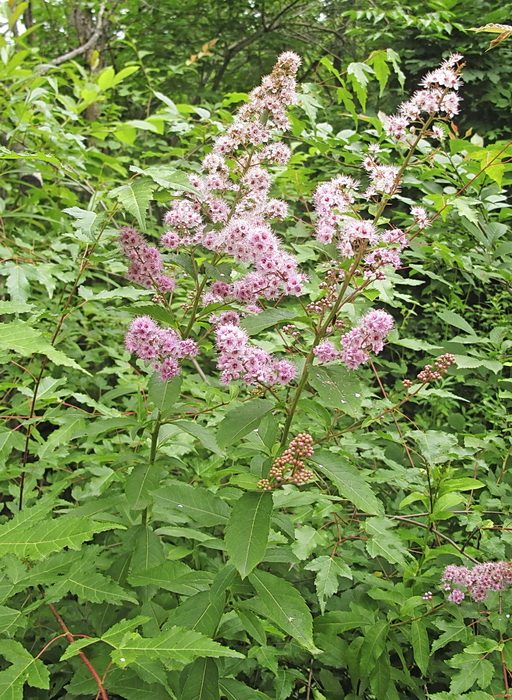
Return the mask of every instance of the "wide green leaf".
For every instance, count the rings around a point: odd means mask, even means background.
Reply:
[[[320,475],[329,479],[333,482],[341,496],[348,499],[361,511],[372,514],[383,514],[383,504],[378,500],[362,474],[342,456],[326,451],[319,451],[310,459],[318,465]]]
[[[241,577],[245,578],[264,557],[268,541],[270,526],[270,520],[273,506],[272,495],[266,491],[245,493],[235,504],[225,531],[226,549],[231,561],[237,569]]]
[[[150,178],[140,178],[138,177],[128,184],[115,188],[109,192],[109,196],[113,197],[118,200],[125,209],[136,218],[140,228],[144,232],[146,229],[146,212],[152,198],[153,192],[156,188],[156,184]]]
[[[212,658],[199,658],[193,663],[189,669],[184,669],[183,673],[187,675],[180,694],[180,700],[219,700],[220,696],[219,685],[219,676],[217,664]]]
[[[79,366],[74,360],[55,348],[49,340],[39,331],[35,329],[29,324],[21,320],[17,320],[9,323],[0,323],[0,350],[11,350],[22,356],[29,356],[33,354],[39,354],[46,355],[54,364],[71,367],[86,373],[88,372]]]
[[[227,523],[230,513],[230,508],[223,500],[205,488],[191,486],[187,484],[177,482],[159,489],[154,493],[155,505],[155,514],[165,521],[172,521],[172,513],[179,513],[181,517],[188,517],[200,524],[207,527]]]
[[[223,448],[236,442],[253,430],[257,428],[262,418],[274,408],[273,402],[265,399],[252,399],[242,404],[238,407],[228,412],[225,417],[218,426],[217,441],[220,447]]]
[[[312,634],[312,626],[313,622],[311,613],[303,597],[293,584],[268,572],[258,570],[249,575],[249,581],[254,587],[267,612],[268,617],[312,654],[321,652],[314,644]]]
[[[161,659],[169,670],[180,669],[200,657],[214,657],[243,658],[243,655],[220,644],[198,632],[179,627],[173,626],[155,637],[145,638],[136,633],[130,633],[124,636],[122,642],[112,645],[116,648],[111,654],[113,661],[123,668],[139,658],[154,658]]]

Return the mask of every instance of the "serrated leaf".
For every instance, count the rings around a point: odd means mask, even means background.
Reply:
[[[240,324],[250,335],[254,335],[285,320],[292,320],[297,317],[297,313],[284,309],[277,308],[275,309],[270,309],[257,314],[246,317]]]
[[[308,570],[316,571],[315,584],[318,599],[322,614],[324,613],[326,600],[336,593],[339,587],[339,577],[344,577],[352,580],[352,574],[349,567],[345,563],[334,557],[330,557],[326,555],[321,555],[304,567]]]
[[[63,210],[63,212],[68,214],[75,219],[74,225],[92,238],[100,217],[95,212],[77,207],[71,207]]]
[[[393,523],[383,518],[369,518],[365,524],[365,530],[371,537],[366,546],[367,551],[371,557],[381,556],[391,563],[397,563],[404,567],[407,565],[404,555],[406,548],[398,536],[391,530]]]
[[[99,637],[92,637],[87,639],[78,639],[68,645],[68,646],[60,657],[60,661],[63,661],[67,659],[77,655],[82,649],[95,643],[101,640]]]
[[[22,356],[29,356],[33,354],[39,354],[46,355],[54,364],[72,367],[88,374],[86,370],[82,368],[72,359],[56,348],[44,337],[42,333],[23,321],[17,320],[9,323],[0,323],[0,350],[11,350]]]
[[[271,700],[271,697],[262,692],[251,688],[245,684],[233,678],[225,678],[220,680],[219,685],[223,695],[229,700]]]
[[[189,420],[178,420],[173,423],[174,426],[198,439],[202,444],[205,447],[216,454],[224,454],[217,443],[215,435],[209,428],[201,425],[195,421]]]
[[[43,459],[54,452],[60,445],[67,444],[75,438],[84,434],[85,428],[85,422],[83,418],[79,416],[73,417],[56,430],[51,433],[45,443],[43,443],[38,451],[38,455],[40,459]]]
[[[481,688],[487,687],[490,683],[494,675],[494,667],[492,663],[484,657],[460,654],[453,658],[447,663],[451,666],[459,667],[460,671],[453,676],[450,685],[450,691],[453,693],[462,693],[472,688],[477,684]],[[459,660],[457,657],[465,657]]]
[[[140,657],[161,659],[169,670],[179,670],[199,657],[213,657],[244,658],[242,654],[223,646],[206,636],[195,631],[173,626],[155,637],[145,638],[136,633],[125,635],[122,641],[111,654],[113,661],[122,667],[128,665]]]
[[[226,523],[230,514],[230,508],[224,501],[207,489],[196,487],[181,483],[176,483],[160,489],[154,494],[155,502],[155,514],[160,516],[163,520],[167,521],[167,514],[174,512],[179,512],[181,516],[188,516],[200,524],[209,527]]]
[[[474,330],[471,326],[462,316],[455,312],[448,310],[444,310],[446,311],[437,312],[437,316],[447,323],[469,334],[474,336],[476,335]]]
[[[26,273],[21,265],[14,265],[9,273],[7,274],[6,285],[10,298],[12,302],[26,302],[29,294],[29,282]]]
[[[425,623],[423,620],[413,620],[411,624],[411,640],[413,651],[414,659],[423,676],[425,676],[428,667],[430,655],[428,636]]]
[[[6,670],[0,671],[0,699],[5,700],[23,700],[23,687],[26,682],[34,688],[50,689],[50,679],[48,671],[44,663],[39,659],[34,658],[18,641],[4,639],[1,646],[0,653],[11,665]]]
[[[27,303],[21,300],[13,300],[9,301],[0,301],[0,314],[8,314],[29,313],[34,311],[36,307],[32,304]]]
[[[383,505],[376,497],[368,484],[364,478],[356,468],[350,464],[342,457],[331,452],[323,451],[319,451],[310,459],[318,465],[320,475],[325,476],[332,481],[338,490],[341,496],[346,498],[351,501],[355,506],[363,512],[374,514],[383,514]]]
[[[312,654],[321,653],[314,644],[312,634],[312,616],[304,599],[297,589],[288,581],[267,572],[258,570],[249,575],[249,580],[256,590],[261,601],[266,609],[268,617]]]
[[[309,370],[309,381],[318,393],[318,396],[322,405],[342,411],[348,415],[355,416],[360,412],[361,406],[361,385],[357,374],[340,365],[322,366],[324,367],[312,366]]]
[[[139,226],[143,232],[146,230],[146,213],[154,191],[156,187],[156,183],[152,182],[149,178],[137,178],[128,184],[115,188],[109,192],[109,196],[116,198],[137,220]]]
[[[180,700],[219,700],[220,696],[218,667],[215,661],[209,658],[200,658],[195,661],[189,669],[185,669],[183,673],[187,673],[186,680],[181,691],[180,696]]]
[[[179,561],[166,560],[166,561],[154,567],[139,571],[132,572],[128,577],[128,582],[133,586],[148,586],[153,585],[164,590],[175,591],[174,581],[180,577],[193,571],[189,566]]]
[[[166,627],[170,625],[182,627],[200,632],[209,636],[214,636],[224,612],[225,604],[225,593],[221,592],[214,598],[211,597],[209,591],[202,591],[191,596],[177,607],[171,611],[167,622]]]
[[[257,428],[262,418],[274,408],[273,402],[263,399],[252,399],[242,404],[228,413],[218,426],[217,441],[220,447],[223,448],[235,443],[254,429]]]
[[[128,504],[133,510],[141,510],[146,507],[151,503],[152,499],[151,493],[157,489],[163,476],[163,465],[157,462],[152,464],[148,461],[147,463],[136,465],[126,479],[126,496]]]
[[[273,505],[271,493],[262,491],[258,493],[251,492],[245,493],[235,504],[225,530],[225,537],[226,549],[231,561],[239,572],[241,577],[245,578],[264,557],[267,545],[270,528],[270,522]]]
[[[148,388],[149,398],[159,410],[162,418],[167,418],[170,414],[172,408],[178,399],[180,394],[182,383],[182,378],[179,374],[168,381],[163,381],[155,371],[150,378]]]
[[[108,603],[114,605],[122,605],[126,600],[137,605],[138,600],[112,579],[98,572],[91,571],[78,564],[74,569],[64,576],[59,577],[59,581],[47,589],[47,600],[55,602],[60,600],[69,593],[78,597],[79,600],[94,603]]]
[[[91,521],[86,518],[77,518],[69,516],[60,517],[53,520],[30,522],[30,509],[26,509],[6,523],[0,527],[0,557],[11,553],[22,559],[37,559],[67,547],[78,549],[83,542],[91,539],[97,533],[109,530],[116,526],[111,523],[103,523]]]
[[[144,169],[142,172],[147,175],[159,185],[164,188],[188,192],[195,194],[199,194],[199,190],[190,183],[186,174],[168,166],[151,166]]]
[[[317,529],[305,524],[304,526],[295,529],[295,541],[291,547],[292,551],[299,560],[304,560],[308,558],[321,541],[321,538]]]

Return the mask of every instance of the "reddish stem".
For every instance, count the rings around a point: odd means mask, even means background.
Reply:
[[[82,651],[79,651],[79,655],[91,673],[98,686],[98,697],[102,700],[109,700],[107,693],[104,687],[103,682],[93,665]],[[48,605],[58,623],[62,629],[67,639],[71,642],[75,641],[74,637],[70,632],[65,623],[53,604],[48,603]],[[81,634],[76,636],[82,636]]]

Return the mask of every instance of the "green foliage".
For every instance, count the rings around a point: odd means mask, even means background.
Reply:
[[[512,667],[509,590],[492,592],[484,602],[448,603],[441,579],[445,565],[512,559],[508,519],[512,498],[510,426],[510,297],[512,252],[507,196],[512,170],[503,106],[508,105],[508,40],[481,57],[489,38],[468,28],[504,21],[506,8],[436,3],[420,10],[410,4],[264,3],[256,14],[252,3],[165,2],[149,8],[143,23],[136,3],[115,9],[102,36],[111,42],[67,61],[49,63],[77,44],[68,4],[33,1],[31,26],[28,3],[6,4],[0,49],[2,274],[5,299],[0,301],[0,353],[5,367],[2,378],[0,570],[0,698],[102,698],[134,700],[356,699],[481,700],[507,694],[504,680]],[[199,304],[206,280],[234,279],[243,267],[231,259],[215,260],[198,247],[191,253],[166,253],[165,264],[177,281],[176,291],[163,299],[128,282],[115,233],[124,225],[137,225],[154,245],[170,200],[198,190],[187,180],[218,134],[285,44],[304,53],[305,84],[291,118],[289,164],[275,167],[272,195],[288,201],[292,215],[275,228],[310,277],[304,298],[286,297],[241,320],[252,343],[297,361],[298,378],[287,387],[220,383],[212,352],[211,315],[240,308],[239,304]],[[409,206],[422,202],[433,224],[415,235],[400,270],[369,284],[345,262],[343,270],[354,287],[340,295],[340,308],[330,321],[350,326],[373,305],[393,313],[396,326],[383,353],[355,372],[338,363],[317,364],[310,349],[321,328],[307,305],[318,303],[336,249],[313,241],[310,211],[314,187],[338,174],[362,175],[361,161],[369,143],[379,142],[383,164],[403,163],[408,146],[386,138],[377,112],[395,112],[399,88],[458,46],[467,54],[464,114],[442,124],[447,138],[436,142],[424,135],[405,171],[401,189],[380,213],[374,200],[367,211],[382,224],[410,229]],[[145,315],[198,341],[201,355],[184,363],[182,374],[167,383],[127,352],[122,340],[133,315]],[[314,474],[307,484],[285,483],[269,492],[258,487],[295,435],[311,433],[315,451],[305,464]],[[405,391],[402,384],[445,352],[457,358],[444,379]],[[98,4],[87,8],[90,23],[98,19]]]

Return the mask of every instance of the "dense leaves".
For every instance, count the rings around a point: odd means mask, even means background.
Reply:
[[[362,699],[477,700],[509,696],[512,663],[509,584],[479,573],[478,563],[511,560],[510,301],[512,250],[508,196],[512,171],[508,124],[510,50],[504,9],[485,3],[427,5],[324,2],[164,2],[156,4],[38,3],[6,3],[0,48],[1,253],[0,356],[3,361],[0,442],[2,493],[0,534],[0,698],[90,698],[138,700]],[[306,278],[302,295],[261,295],[252,310],[235,297],[206,296],[212,285],[239,282],[253,262],[194,243],[177,250],[160,248],[174,291],[153,285],[152,271],[130,276],[117,239],[122,226],[138,227],[152,247],[170,226],[161,222],[173,203],[201,197],[201,164],[283,48],[303,53],[298,101],[289,111],[290,129],[283,136],[292,158],[267,166],[273,205],[284,199],[290,212],[274,225],[280,259],[293,255]],[[340,246],[316,239],[315,188],[340,175],[360,179],[359,194],[377,179],[367,161],[376,143],[381,167],[400,167],[401,186],[354,196],[345,218],[374,222],[380,230],[405,230],[411,241],[396,269],[370,279],[367,260],[343,255]],[[415,146],[386,134],[386,117],[417,87],[418,77],[456,49],[465,54],[462,112],[440,120],[436,138],[425,124]],[[238,314],[246,356],[294,363],[294,378],[273,382],[269,372],[222,382],[217,340],[221,314]],[[161,358],[137,359],[124,337],[135,316],[197,344],[198,352],[180,353],[181,374],[162,380]],[[375,308],[394,323],[382,353],[358,336],[369,359],[353,369],[340,359],[344,338]],[[233,159],[224,174],[236,185],[224,195],[232,218],[258,147]],[[445,566],[466,566],[455,597],[466,594],[460,604],[450,601]],[[506,27],[491,52],[483,24]],[[425,206],[429,227],[413,225],[410,206]],[[423,381],[441,356],[450,358],[438,376]],[[151,267],[140,251],[129,260]],[[212,217],[206,235],[223,227]],[[266,112],[257,127],[272,123]]]

